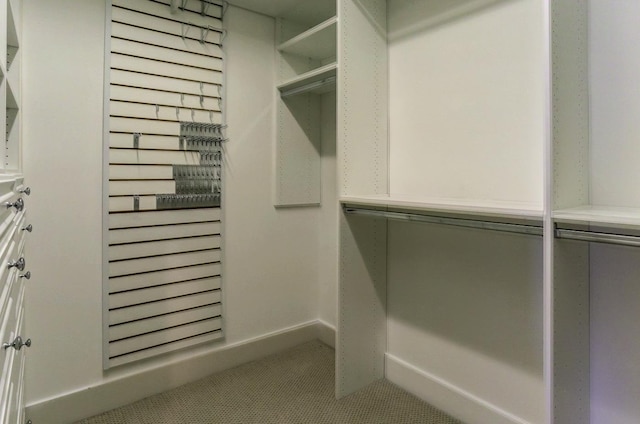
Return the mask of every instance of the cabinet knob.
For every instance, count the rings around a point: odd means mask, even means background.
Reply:
[[[26,188],[21,189],[20,188],[19,193],[23,193],[28,196],[31,194],[31,190],[30,187],[26,187]]]
[[[8,263],[8,268],[10,268],[14,267],[23,272],[26,265],[26,262],[23,256],[16,261],[13,261]]]
[[[26,231],[30,233],[32,232],[33,228],[32,224],[30,224],[26,226],[21,229],[22,231]]]
[[[27,339],[27,340],[23,342],[22,338],[19,336],[17,336],[12,343],[5,343],[4,342],[3,347],[5,350],[11,347],[15,348],[14,349],[19,351],[24,346],[31,347],[32,341],[31,343],[31,339]]]
[[[28,280],[30,280],[31,276],[31,272],[29,271],[28,271],[24,274],[19,275],[20,278],[24,278]]]
[[[5,204],[7,208],[8,209],[12,207],[13,207],[18,211],[22,211],[24,208],[24,202],[22,198],[18,198],[15,202],[6,202]]]

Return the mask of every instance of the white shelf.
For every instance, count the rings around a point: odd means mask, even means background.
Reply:
[[[313,70],[293,78],[280,84],[277,88],[281,93],[297,89],[311,84],[318,83],[336,76],[337,72],[337,63],[333,63]],[[318,93],[322,93],[336,90],[335,89],[335,83],[333,83],[308,91]]]
[[[541,221],[543,217],[542,207],[532,204],[516,202],[511,202],[479,200],[431,198],[422,199],[410,196],[396,195],[367,195],[365,196],[343,196],[339,199],[342,204],[376,207],[390,207],[426,213],[459,214],[501,219],[508,219]]]
[[[609,226],[640,227],[640,209],[636,208],[584,205],[584,206],[554,211],[553,215],[554,221],[580,223]]]
[[[328,20],[283,43],[278,46],[279,52],[302,56],[320,60],[336,56],[337,24],[337,17],[333,17]]]

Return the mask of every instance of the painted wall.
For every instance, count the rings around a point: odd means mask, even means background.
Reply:
[[[406,194],[422,197],[475,199],[526,202],[542,209],[543,175],[543,121],[544,65],[542,47],[544,28],[540,3],[536,0],[495,1],[491,0],[465,1],[439,0],[420,2],[409,0],[388,1],[390,104],[390,190],[392,194]]]
[[[542,299],[542,240],[536,237],[424,224],[391,222],[389,226],[388,299],[388,353],[418,368],[435,380],[446,382],[471,398],[481,399],[507,415],[511,414],[531,423],[542,422],[544,409]]]
[[[102,373],[101,310],[102,142],[105,0],[30,0],[24,4],[24,153],[25,173],[33,190],[29,203],[29,219],[35,229],[30,237],[29,268],[33,273],[27,296],[27,330],[35,345],[29,352],[27,372],[27,404],[33,404],[166,364],[313,320],[318,316],[317,285],[317,211],[309,209],[275,210],[271,203],[271,180],[274,98],[274,19],[232,7],[227,12],[228,121],[230,142],[226,146],[226,185],[224,270],[226,341],[116,369]]]

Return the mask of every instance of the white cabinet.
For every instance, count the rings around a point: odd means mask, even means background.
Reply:
[[[322,158],[323,120],[336,120],[335,116],[322,116],[322,95],[336,91],[336,75],[338,67],[336,54],[337,22],[335,0],[312,1],[298,1],[277,16],[276,52],[277,68],[277,118],[274,177],[274,205],[279,206],[306,206],[319,205],[321,201],[322,183],[321,167]]]
[[[25,349],[31,345],[31,340],[24,335],[24,311],[25,281],[30,278],[26,256],[25,243],[26,235],[29,231],[26,221],[26,208],[24,204],[25,193],[20,193],[24,188],[21,177],[0,182],[0,200],[3,209],[0,215],[0,261],[3,265],[0,271],[0,340],[3,344],[0,348],[0,364],[2,372],[0,380],[0,423],[24,423],[24,386]],[[8,203],[14,206],[4,206]]]
[[[25,187],[22,173],[20,136],[21,132],[20,112],[21,104],[21,57],[20,42],[22,5],[20,0],[2,0],[0,4],[0,104],[0,125],[6,128],[1,144],[2,158],[0,165],[0,344],[0,371],[0,423],[25,423],[24,410],[24,376],[26,351],[32,342],[24,335],[24,302],[26,281],[31,275],[28,270],[27,252],[25,246],[26,235],[31,231],[26,219],[27,202],[26,197],[30,191]]]

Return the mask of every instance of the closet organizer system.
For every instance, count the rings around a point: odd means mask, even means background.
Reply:
[[[107,368],[194,345],[222,338],[221,252],[222,144],[225,140],[222,100],[223,90],[222,19],[224,11],[222,2],[177,0],[114,0],[108,4],[108,63],[106,107],[109,112],[105,127],[110,132],[105,136],[108,152],[105,217],[108,245],[105,249],[104,316],[104,367]]]
[[[25,245],[28,233],[32,231],[32,226],[27,222],[28,196],[32,190],[25,186],[22,171],[21,144],[21,19],[22,3],[18,0],[8,0],[0,3],[0,101],[0,113],[1,125],[6,128],[5,135],[2,139],[2,160],[0,164],[0,252],[0,341],[0,367],[2,373],[0,380],[0,423],[24,423],[24,373],[26,352],[31,345],[31,341],[24,333],[24,298],[27,281],[32,276],[28,269],[27,251]]]
[[[462,399],[451,413],[471,422],[624,423],[640,421],[637,398],[640,388],[638,325],[640,260],[640,207],[639,172],[640,96],[637,90],[640,61],[632,49],[640,38],[640,3],[631,0],[611,2],[579,0],[456,1],[366,0],[262,2],[235,0],[234,4],[277,16],[278,97],[275,180],[275,206],[321,205],[322,173],[322,95],[337,91],[337,194],[342,207],[334,221],[339,232],[339,292],[336,391],[340,398],[386,375],[395,365],[386,351],[399,342],[392,338],[386,294],[399,284],[397,269],[416,265],[401,262],[391,249],[403,250],[387,236],[403,226],[460,227],[471,237],[496,237],[496,232],[514,233],[510,258],[492,258],[499,263],[518,258],[533,264],[533,272],[523,270],[521,279],[532,280],[533,291],[527,302],[535,306],[530,322],[521,332],[540,332],[538,340],[526,349],[536,366],[527,371],[534,382],[527,390],[491,375],[484,385],[487,391],[468,389],[445,374],[427,377],[436,404],[450,409],[447,398]],[[467,376],[482,371],[452,355],[448,370],[464,369]],[[500,398],[502,384],[528,405]],[[422,240],[436,250],[453,240],[446,237]],[[439,276],[429,270],[421,278],[424,285],[436,283]],[[529,239],[532,249],[519,251],[520,241]],[[478,291],[484,297],[498,297],[503,293]],[[506,352],[515,348],[508,340],[499,348]],[[511,305],[514,322],[521,305]],[[458,269],[470,267],[461,259]]]

